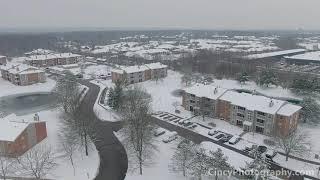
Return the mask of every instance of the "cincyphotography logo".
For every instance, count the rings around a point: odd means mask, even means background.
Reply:
[[[313,170],[307,170],[295,171],[295,172],[288,170],[283,170],[285,169],[279,170],[261,170],[263,171],[255,170],[219,170],[212,168],[208,170],[208,175],[213,176],[224,176],[228,177],[241,175],[246,176],[260,176],[265,177],[276,176],[274,177],[284,176],[288,177],[293,176],[300,176],[304,175],[311,176],[317,175],[317,173],[320,173]]]

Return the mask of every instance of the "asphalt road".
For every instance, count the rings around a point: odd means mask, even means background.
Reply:
[[[243,151],[227,145],[219,142],[215,140],[208,137],[202,135],[189,129],[187,129],[177,125],[169,123],[169,122],[161,120],[157,118],[153,117],[152,120],[153,122],[159,126],[169,130],[170,131],[176,131],[180,136],[192,141],[198,144],[204,141],[207,141],[212,142],[219,145],[223,147],[231,150],[248,157],[251,158],[253,158]],[[305,176],[306,177],[312,179],[317,179],[309,176],[306,176],[300,175],[290,176],[289,180],[303,180]],[[270,167],[271,170],[289,170],[276,164],[271,164]]]
[[[88,117],[94,121],[95,131],[95,136],[94,143],[99,154],[100,160],[99,172],[96,176],[95,180],[124,180],[127,172],[128,165],[128,161],[126,152],[123,146],[114,134],[113,131],[118,131],[121,127],[120,123],[107,122],[99,120],[95,115],[94,110],[93,112],[93,107],[98,96],[100,89],[97,85],[91,83],[86,80],[79,80],[79,83],[88,87],[89,87],[89,90],[84,98],[81,103],[80,108],[89,112]]]

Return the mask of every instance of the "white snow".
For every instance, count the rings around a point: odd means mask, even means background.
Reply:
[[[320,51],[316,51],[314,52],[310,52],[302,54],[300,54],[292,56],[286,56],[284,57],[288,60],[302,60],[309,61],[307,60],[314,61],[320,61]]]
[[[221,88],[216,87],[211,85],[197,84],[191,87],[185,88],[184,91],[190,94],[196,95],[198,97],[204,97],[215,100],[222,96],[222,95],[226,93],[227,89]]]
[[[11,115],[4,118],[0,118],[0,141],[3,141],[14,142],[19,135],[28,127],[29,123],[22,121],[22,119],[17,118],[15,115]]]
[[[5,96],[16,94],[34,93],[37,92],[51,92],[52,90],[55,86],[56,82],[53,80],[49,78],[47,78],[45,83],[41,83],[25,86],[18,86],[13,84],[8,81],[4,80],[5,79],[0,78],[0,97]]]
[[[304,49],[292,49],[290,50],[278,51],[265,53],[257,54],[248,55],[247,58],[250,59],[256,59],[270,57],[285,55],[296,53],[301,53],[307,51]]]

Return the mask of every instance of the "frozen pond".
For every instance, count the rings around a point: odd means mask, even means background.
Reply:
[[[13,95],[2,97],[0,99],[0,116],[9,114],[14,113],[17,115],[21,115],[33,113],[55,107],[58,103],[57,98],[54,93],[30,93],[28,94],[23,94]]]

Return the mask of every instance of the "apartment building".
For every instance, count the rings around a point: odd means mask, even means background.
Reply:
[[[279,134],[284,135],[288,134],[291,129],[297,127],[299,116],[299,114],[301,107],[281,100],[273,99],[268,98],[268,97],[245,93],[240,93],[233,90],[229,90],[208,85],[196,85],[196,86],[185,89],[182,103],[184,108],[197,114],[205,115],[227,121],[231,124],[241,127],[246,131],[251,131],[267,135],[272,135]]]
[[[0,54],[0,65],[5,65],[7,63],[7,59],[6,56],[1,56]]]
[[[167,66],[160,63],[153,63],[149,64],[124,67],[112,70],[112,82],[116,82],[118,80],[125,79],[131,84],[142,82],[152,79],[159,79],[167,76]]]
[[[0,69],[2,78],[16,85],[24,86],[33,84],[38,83],[42,83],[46,81],[46,79],[45,72],[35,67],[32,67],[28,65],[24,64],[8,63],[8,64],[0,66]]]
[[[189,111],[194,112],[195,115],[203,115],[211,117],[215,117],[216,111],[217,111],[216,107],[217,107],[218,100],[227,90],[227,89],[210,86],[201,84],[197,84],[197,85],[184,89],[183,99],[182,104],[185,109]]]
[[[39,67],[47,67],[52,66],[63,65],[74,64],[80,62],[82,59],[83,61],[83,56],[81,55],[69,53],[61,53],[59,54],[51,54],[37,55],[33,55],[26,58],[25,60],[27,64],[32,66]]]
[[[16,115],[12,114],[0,120],[0,155],[5,156],[17,157],[22,155],[37,144],[39,143],[47,137],[46,122],[39,120],[39,115],[35,114],[33,119],[28,122],[24,120],[19,119]]]

